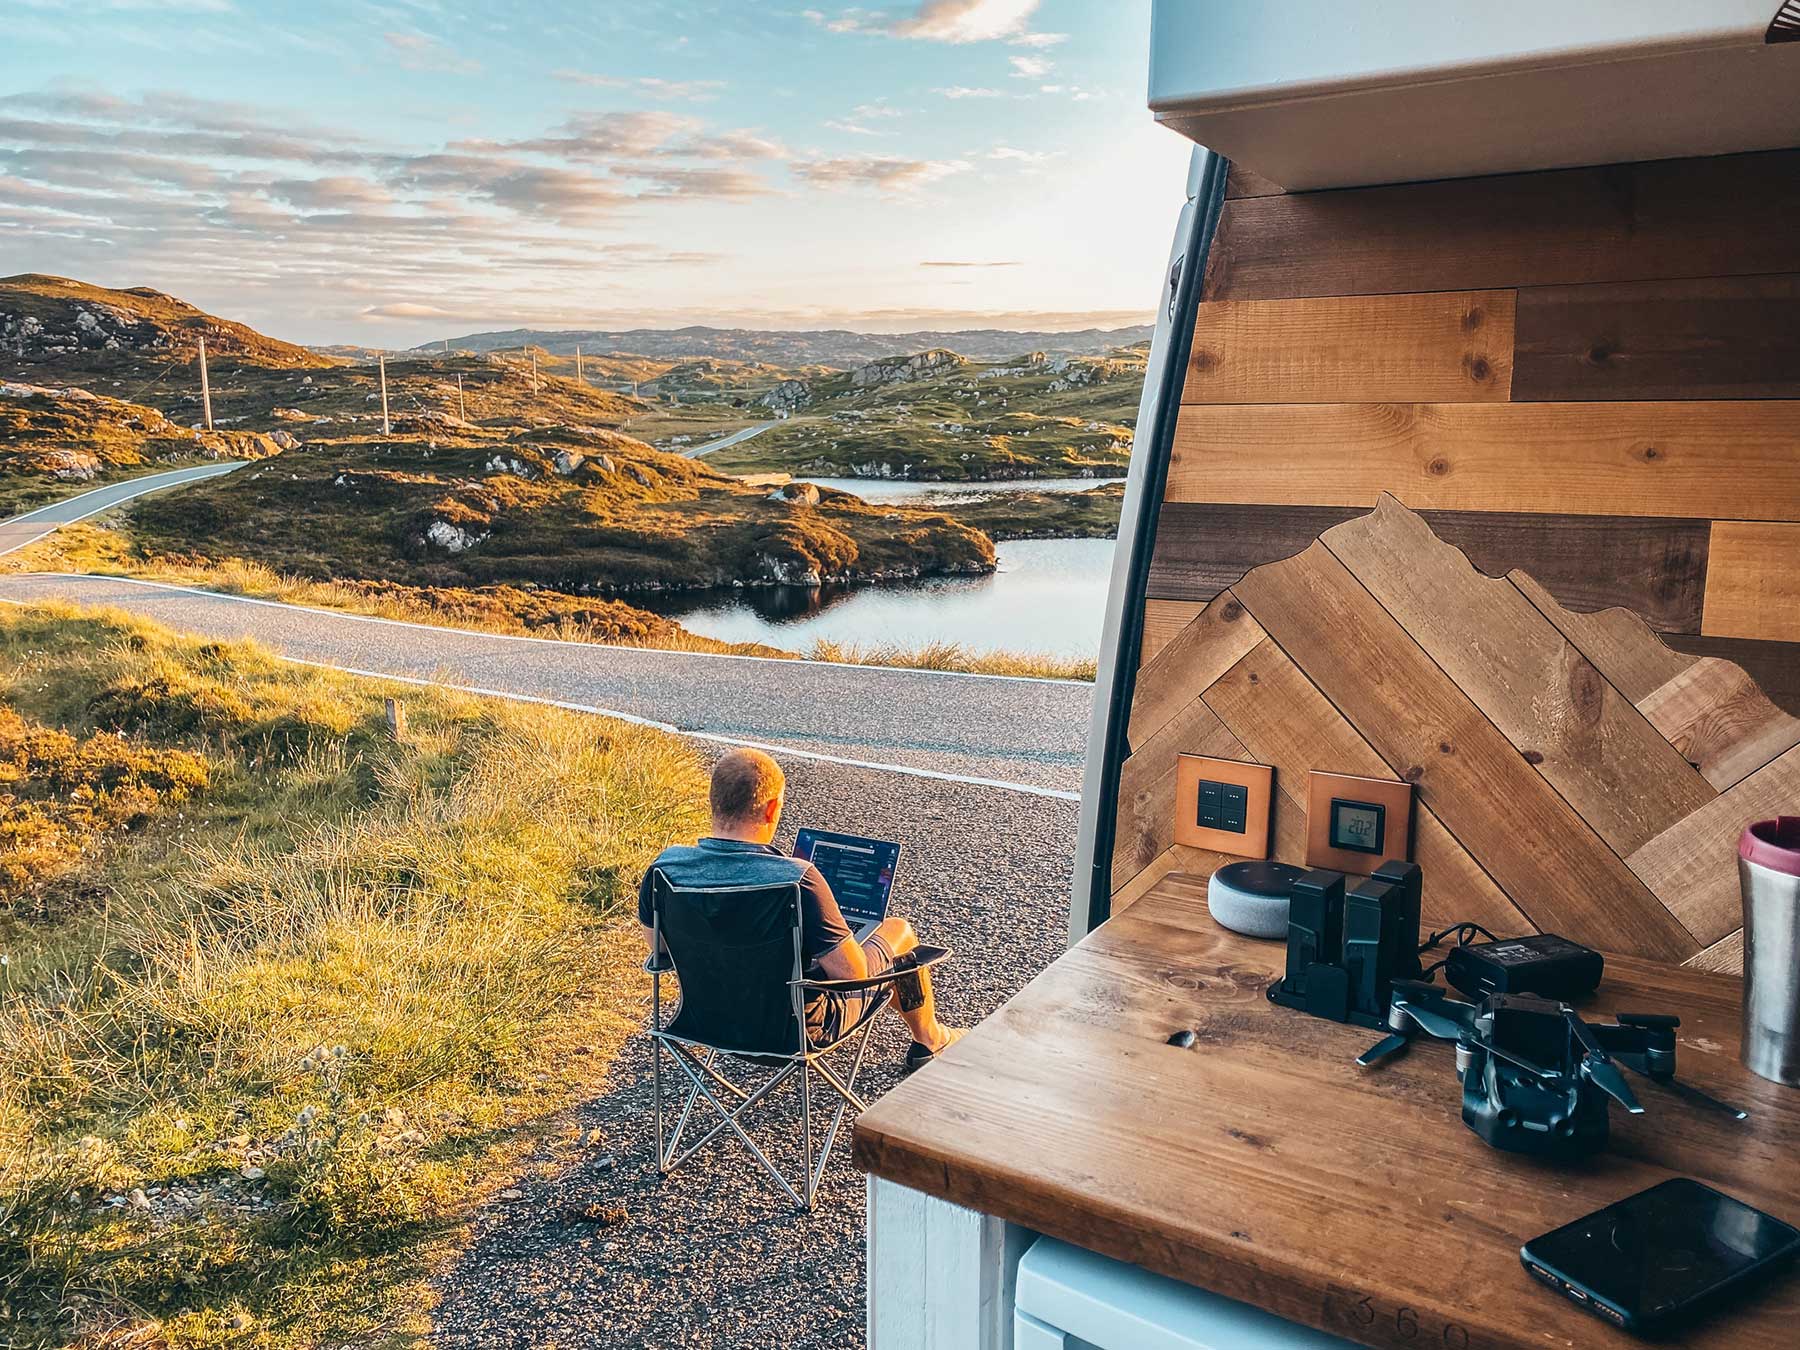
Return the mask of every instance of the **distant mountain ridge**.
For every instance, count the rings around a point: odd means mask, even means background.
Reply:
[[[1095,329],[1055,332],[979,329],[955,331],[929,330],[890,334],[831,330],[784,331],[694,326],[677,329],[589,330],[555,330],[518,329],[482,332],[448,339],[448,347],[479,353],[528,346],[570,356],[578,343],[587,356],[615,352],[674,359],[709,357],[790,366],[817,365],[848,369],[885,357],[909,355],[933,349],[947,349],[979,362],[1001,360],[1039,351],[1092,356],[1152,338],[1151,324],[1109,330]],[[439,340],[411,349],[416,352],[442,351],[446,341]]]

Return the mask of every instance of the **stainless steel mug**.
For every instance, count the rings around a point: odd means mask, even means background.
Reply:
[[[1786,816],[1750,823],[1739,839],[1739,867],[1744,919],[1744,953],[1742,1062],[1757,1075],[1791,1086],[1800,1086],[1800,816]]]

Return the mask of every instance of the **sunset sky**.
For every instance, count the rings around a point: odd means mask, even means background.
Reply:
[[[884,8],[747,0],[543,0],[528,7],[419,0],[9,0],[0,72],[0,272],[48,271],[115,286],[148,284],[294,340],[397,346],[486,328],[719,324],[771,327],[1113,327],[1148,319],[1180,199],[1188,146],[1144,110],[1149,0],[897,0]]]

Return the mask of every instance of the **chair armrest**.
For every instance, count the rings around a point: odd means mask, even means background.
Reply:
[[[674,970],[674,962],[667,952],[654,954],[647,958],[643,966],[644,971],[652,973],[666,973]]]
[[[820,992],[851,993],[891,984],[916,971],[936,965],[952,955],[951,949],[921,944],[913,950],[896,959],[895,966],[884,972],[859,979],[841,980],[825,980],[805,979],[790,981],[791,985],[807,991]]]

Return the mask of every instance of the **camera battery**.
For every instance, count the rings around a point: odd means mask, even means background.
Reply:
[[[1575,1001],[1595,991],[1602,978],[1604,959],[1598,952],[1555,934],[1540,934],[1527,937],[1451,947],[1445,958],[1445,981],[1467,997],[1478,1000],[1492,994],[1530,994],[1561,1001]]]

